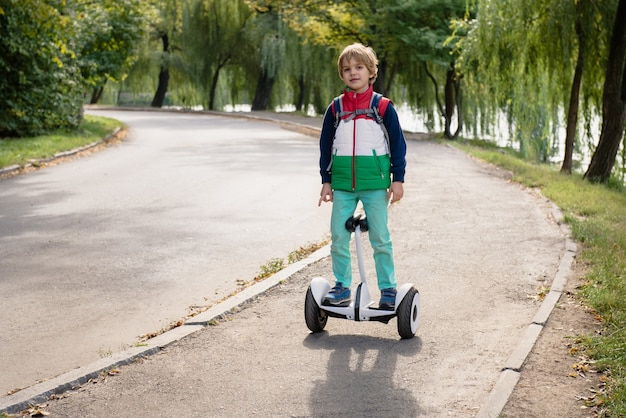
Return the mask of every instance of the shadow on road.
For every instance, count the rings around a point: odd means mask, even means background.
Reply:
[[[313,350],[331,350],[326,370],[326,375],[315,381],[309,400],[312,417],[344,416],[421,416],[422,412],[417,399],[407,390],[399,386],[396,382],[408,380],[418,371],[413,369],[397,370],[398,356],[414,356],[421,351],[422,342],[419,336],[409,340],[397,340],[380,338],[363,335],[330,335],[326,332],[308,335],[303,342],[306,347]]]

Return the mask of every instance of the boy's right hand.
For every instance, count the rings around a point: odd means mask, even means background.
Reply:
[[[321,206],[322,202],[332,202],[333,200],[333,194],[332,189],[330,183],[323,183],[322,189],[320,194],[320,198],[318,203],[318,207]]]

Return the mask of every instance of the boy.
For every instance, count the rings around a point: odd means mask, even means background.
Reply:
[[[324,202],[333,202],[331,218],[331,257],[336,283],[323,302],[334,305],[347,305],[350,301],[350,289],[352,278],[350,247],[351,234],[345,227],[346,220],[353,215],[357,205],[361,200],[368,222],[368,233],[373,252],[378,283],[381,294],[378,308],[391,310],[395,309],[396,283],[392,246],[388,226],[388,204],[399,201],[403,196],[403,186],[406,162],[406,142],[393,104],[386,98],[380,98],[378,109],[388,136],[388,140],[383,129],[372,115],[366,112],[354,113],[357,109],[370,109],[374,82],[377,76],[377,58],[372,48],[359,44],[353,44],[344,49],[337,62],[339,74],[346,87],[339,101],[341,109],[335,109],[336,100],[328,106],[324,116],[320,140],[320,169],[322,185],[318,207]],[[341,121],[336,125],[335,121],[336,113],[340,115]]]

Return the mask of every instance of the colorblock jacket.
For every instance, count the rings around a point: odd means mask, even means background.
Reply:
[[[320,172],[323,183],[331,183],[332,189],[351,191],[388,189],[392,180],[404,182],[406,162],[406,141],[399,122],[397,113],[392,103],[388,101],[381,101],[380,112],[389,137],[388,142],[380,125],[370,115],[345,116],[335,130],[335,110],[332,103],[328,106],[324,116],[320,140]],[[350,112],[360,109],[369,109],[374,87],[370,86],[365,93],[356,93],[347,89],[342,96],[342,112]]]

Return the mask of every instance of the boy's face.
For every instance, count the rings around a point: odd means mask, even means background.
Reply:
[[[353,58],[349,60],[343,60],[341,70],[342,79],[349,89],[358,93],[363,93],[369,88],[369,80],[374,76],[365,65],[365,64]]]

